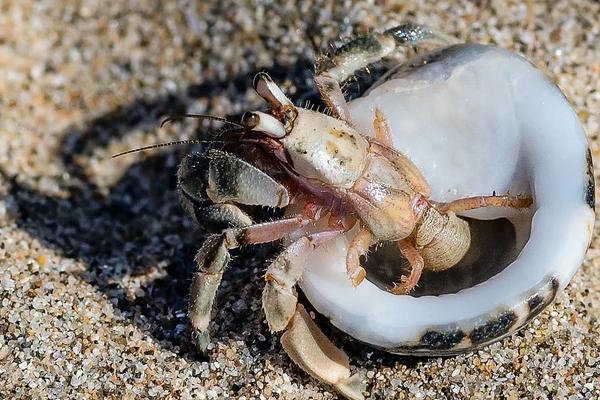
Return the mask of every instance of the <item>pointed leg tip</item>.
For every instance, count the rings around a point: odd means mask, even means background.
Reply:
[[[366,277],[366,271],[365,269],[361,267],[358,271],[357,270],[351,278],[352,282],[352,283],[355,288],[359,286],[364,280]]]
[[[403,279],[402,278],[400,283],[394,283],[394,286],[388,289],[388,293],[389,292],[395,295],[407,295],[409,294],[415,289],[416,285],[411,285]]]
[[[208,353],[208,346],[210,342],[210,336],[208,331],[197,331],[192,334],[193,342],[198,353],[205,357]]]
[[[337,391],[345,397],[351,400],[364,400],[364,396],[363,394],[366,389],[366,385],[363,378],[362,374],[356,373],[345,380],[336,384],[335,387]]]
[[[389,289],[388,288],[388,292],[395,295],[405,295],[409,293],[409,292],[402,288],[398,287],[394,287]]]

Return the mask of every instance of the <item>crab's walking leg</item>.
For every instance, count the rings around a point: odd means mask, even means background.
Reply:
[[[323,99],[327,105],[337,117],[349,122],[351,121],[343,94],[339,85],[352,76],[358,70],[389,56],[401,46],[416,46],[427,42],[435,44],[447,45],[453,43],[453,39],[446,35],[426,26],[411,24],[404,24],[379,33],[373,33],[357,37],[337,49],[332,56],[321,56],[317,61],[315,82]]]
[[[321,331],[307,313],[303,306],[299,304],[290,322],[288,329],[282,334],[281,341],[283,347],[292,360],[313,377],[332,386],[347,398],[353,400],[362,400],[364,387],[361,377],[357,373],[351,376],[348,356],[331,342]]]
[[[411,268],[410,273],[408,277],[404,276],[401,278],[400,283],[395,283],[393,288],[388,290],[392,293],[398,295],[410,293],[418,283],[424,266],[424,261],[422,256],[412,243],[407,239],[396,242],[402,254],[407,260]]]
[[[294,242],[278,255],[276,259],[269,265],[265,276],[266,284],[263,292],[262,301],[263,308],[271,331],[281,331],[287,326],[295,311],[297,302],[297,296],[294,287],[300,278],[305,267],[305,259],[316,246],[341,234],[344,230],[333,230],[320,232],[302,237]]]
[[[370,143],[370,150],[374,153],[381,155],[393,164],[404,176],[407,182],[419,193],[427,197],[430,195],[430,189],[426,180],[418,169],[411,160],[401,153],[394,149],[391,130],[384,114],[376,107],[373,123],[375,139],[367,138]]]
[[[362,389],[360,379],[356,376],[350,377],[349,361],[345,353],[333,345],[319,329],[309,316],[301,305],[297,304],[297,297],[294,287],[302,275],[307,257],[314,248],[324,242],[341,234],[345,230],[332,230],[319,232],[300,238],[287,247],[269,266],[265,275],[266,283],[262,299],[263,307],[270,330],[277,332],[288,328],[281,338],[282,345],[292,360],[312,376],[321,381],[332,385],[339,391],[351,399],[362,399]]]
[[[299,216],[291,218],[249,226],[244,228],[226,229],[220,234],[211,235],[205,242],[196,255],[196,261],[200,271],[194,276],[191,287],[189,314],[190,321],[194,334],[197,348],[201,352],[205,351],[209,341],[208,326],[210,319],[210,314],[216,291],[220,283],[224,270],[230,259],[229,251],[242,245],[264,243],[279,240],[287,234],[309,223],[310,219],[303,216]]]
[[[501,207],[522,208],[526,208],[532,205],[533,201],[531,197],[505,195],[501,196],[478,196],[459,199],[446,203],[436,203],[436,208],[441,212],[447,213],[448,212],[460,212],[479,208],[490,207]]]
[[[252,225],[251,218],[235,204],[283,207],[289,203],[289,195],[286,188],[259,169],[229,153],[212,149],[207,156],[199,154],[191,154],[183,160],[178,171],[178,188],[182,204],[197,222],[212,232],[222,232],[208,238],[197,254],[196,259],[199,269],[192,282],[190,300],[189,317],[197,347],[203,353],[208,345],[208,327],[213,300],[224,270],[230,258],[229,250],[244,244],[262,243],[279,239],[288,233],[308,223],[313,217],[303,215],[274,222]],[[204,178],[207,172],[207,184]]]
[[[360,266],[360,257],[368,252],[368,250],[372,243],[373,235],[369,230],[361,226],[359,231],[349,245],[346,257],[346,271],[348,276],[352,281],[353,286],[358,286],[363,281],[366,276],[366,270]]]

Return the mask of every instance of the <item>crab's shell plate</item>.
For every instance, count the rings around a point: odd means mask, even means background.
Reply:
[[[445,201],[468,196],[497,193],[532,194],[535,203],[526,223],[516,227],[525,245],[516,259],[499,273],[481,283],[450,294],[420,296],[395,296],[366,281],[354,289],[345,273],[345,252],[353,232],[320,248],[310,257],[300,285],[313,306],[341,330],[362,341],[394,353],[420,355],[454,354],[489,344],[522,327],[553,301],[558,291],[565,287],[582,262],[592,234],[594,221],[594,182],[590,155],[585,134],[576,115],[560,90],[542,73],[521,57],[500,49],[479,45],[457,45],[426,55],[393,71],[366,95],[350,103],[351,114],[359,130],[371,134],[375,106],[389,119],[395,146],[414,161],[432,186],[432,200]],[[483,219],[503,216],[518,221],[523,215],[514,210],[488,209],[471,215]]]

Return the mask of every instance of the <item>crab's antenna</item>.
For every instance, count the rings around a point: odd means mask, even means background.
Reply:
[[[116,158],[125,155],[137,152],[158,148],[176,145],[196,144],[209,143],[249,144],[255,144],[260,143],[260,141],[246,138],[238,141],[214,140],[198,140],[194,139],[186,140],[182,140],[155,144],[133,149],[129,150],[114,155],[110,158]]]
[[[245,126],[239,123],[220,117],[207,114],[189,114],[185,113],[187,114],[176,115],[168,117],[164,120],[162,122],[160,126],[162,128],[166,124],[178,120],[186,118],[190,118],[203,120],[205,119],[217,121],[229,124],[234,126],[238,128],[245,128]]]
[[[128,150],[114,155],[110,158],[116,158],[125,155],[137,152],[158,148],[170,146],[175,145],[192,144],[196,144],[208,142],[209,141],[193,140],[178,140],[180,141],[175,141],[164,143],[160,143],[146,146],[138,148]],[[214,142],[213,140],[209,142]]]
[[[146,150],[176,145],[211,143],[238,143],[236,144],[258,143],[259,142],[248,138],[237,141],[215,140],[203,140],[193,139],[174,141],[164,143],[160,143],[146,146],[129,150],[114,155],[110,158],[116,158],[125,155]],[[242,124],[228,120],[224,118],[207,114],[184,114],[168,117],[160,124],[161,129],[166,124],[176,120],[183,119],[183,118],[206,119],[213,120],[226,123],[231,125],[234,127],[226,132],[240,132],[244,131],[248,128]]]

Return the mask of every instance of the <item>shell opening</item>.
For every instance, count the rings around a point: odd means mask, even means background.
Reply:
[[[409,294],[414,297],[449,294],[474,286],[483,282],[502,271],[516,259],[529,237],[531,212],[523,212],[522,218],[516,219],[501,218],[489,220],[467,218],[473,239],[468,252],[457,265],[444,271],[423,271],[418,286]],[[407,261],[403,258],[395,244],[391,243],[385,243],[361,260],[367,272],[367,279],[381,289],[386,290],[390,289],[394,282],[398,282],[402,275],[408,275],[410,268]]]

